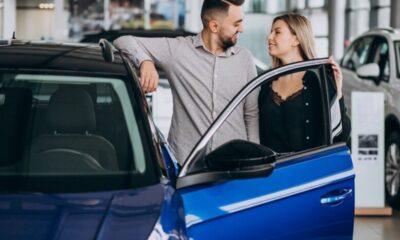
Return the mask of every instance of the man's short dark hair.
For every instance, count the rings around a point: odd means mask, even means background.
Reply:
[[[201,19],[204,27],[206,27],[208,23],[211,19],[214,19],[216,15],[222,16],[225,17],[227,16],[230,5],[241,6],[244,2],[244,0],[204,0],[202,7],[201,14]]]

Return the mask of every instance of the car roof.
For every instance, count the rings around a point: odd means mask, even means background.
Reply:
[[[361,37],[371,35],[378,35],[383,36],[390,40],[391,41],[395,41],[400,40],[400,29],[397,29],[389,27],[384,27],[386,28],[381,27],[379,28],[373,28],[369,30],[360,36]]]
[[[59,43],[45,42],[13,41],[2,41],[0,45],[0,69],[17,69],[51,71],[64,71],[83,72],[95,74],[118,75],[127,75],[127,71],[124,65],[120,54],[116,53],[115,56],[115,61],[111,63],[105,61],[101,52],[101,48],[96,45],[92,44]]]
[[[117,38],[121,36],[128,35],[132,35],[138,37],[164,37],[173,38],[181,36],[185,37],[186,36],[193,36],[197,34],[195,33],[183,30],[165,30],[159,29],[161,30],[154,29],[156,30],[134,29],[122,29],[120,30],[114,30],[104,31],[86,34],[81,40],[80,42],[86,42],[97,43],[101,38],[105,38],[109,41],[113,41]]]

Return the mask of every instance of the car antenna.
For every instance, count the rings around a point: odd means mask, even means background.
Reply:
[[[16,39],[15,32],[14,30],[13,33],[12,38],[13,40]]]

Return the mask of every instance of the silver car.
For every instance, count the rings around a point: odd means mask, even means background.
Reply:
[[[347,102],[346,105],[350,108],[351,91],[373,91],[383,92],[385,96],[385,184],[386,200],[388,204],[394,207],[400,207],[400,105],[400,33],[398,30],[389,28],[380,28],[370,30],[359,37],[355,39],[344,55],[341,64],[344,80],[343,93]]]

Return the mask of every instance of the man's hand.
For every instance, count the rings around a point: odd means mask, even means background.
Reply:
[[[159,77],[158,73],[156,69],[155,65],[152,61],[146,60],[145,62],[144,60],[140,66],[140,81],[142,88],[146,94],[147,93],[152,92],[156,90],[158,85]]]

